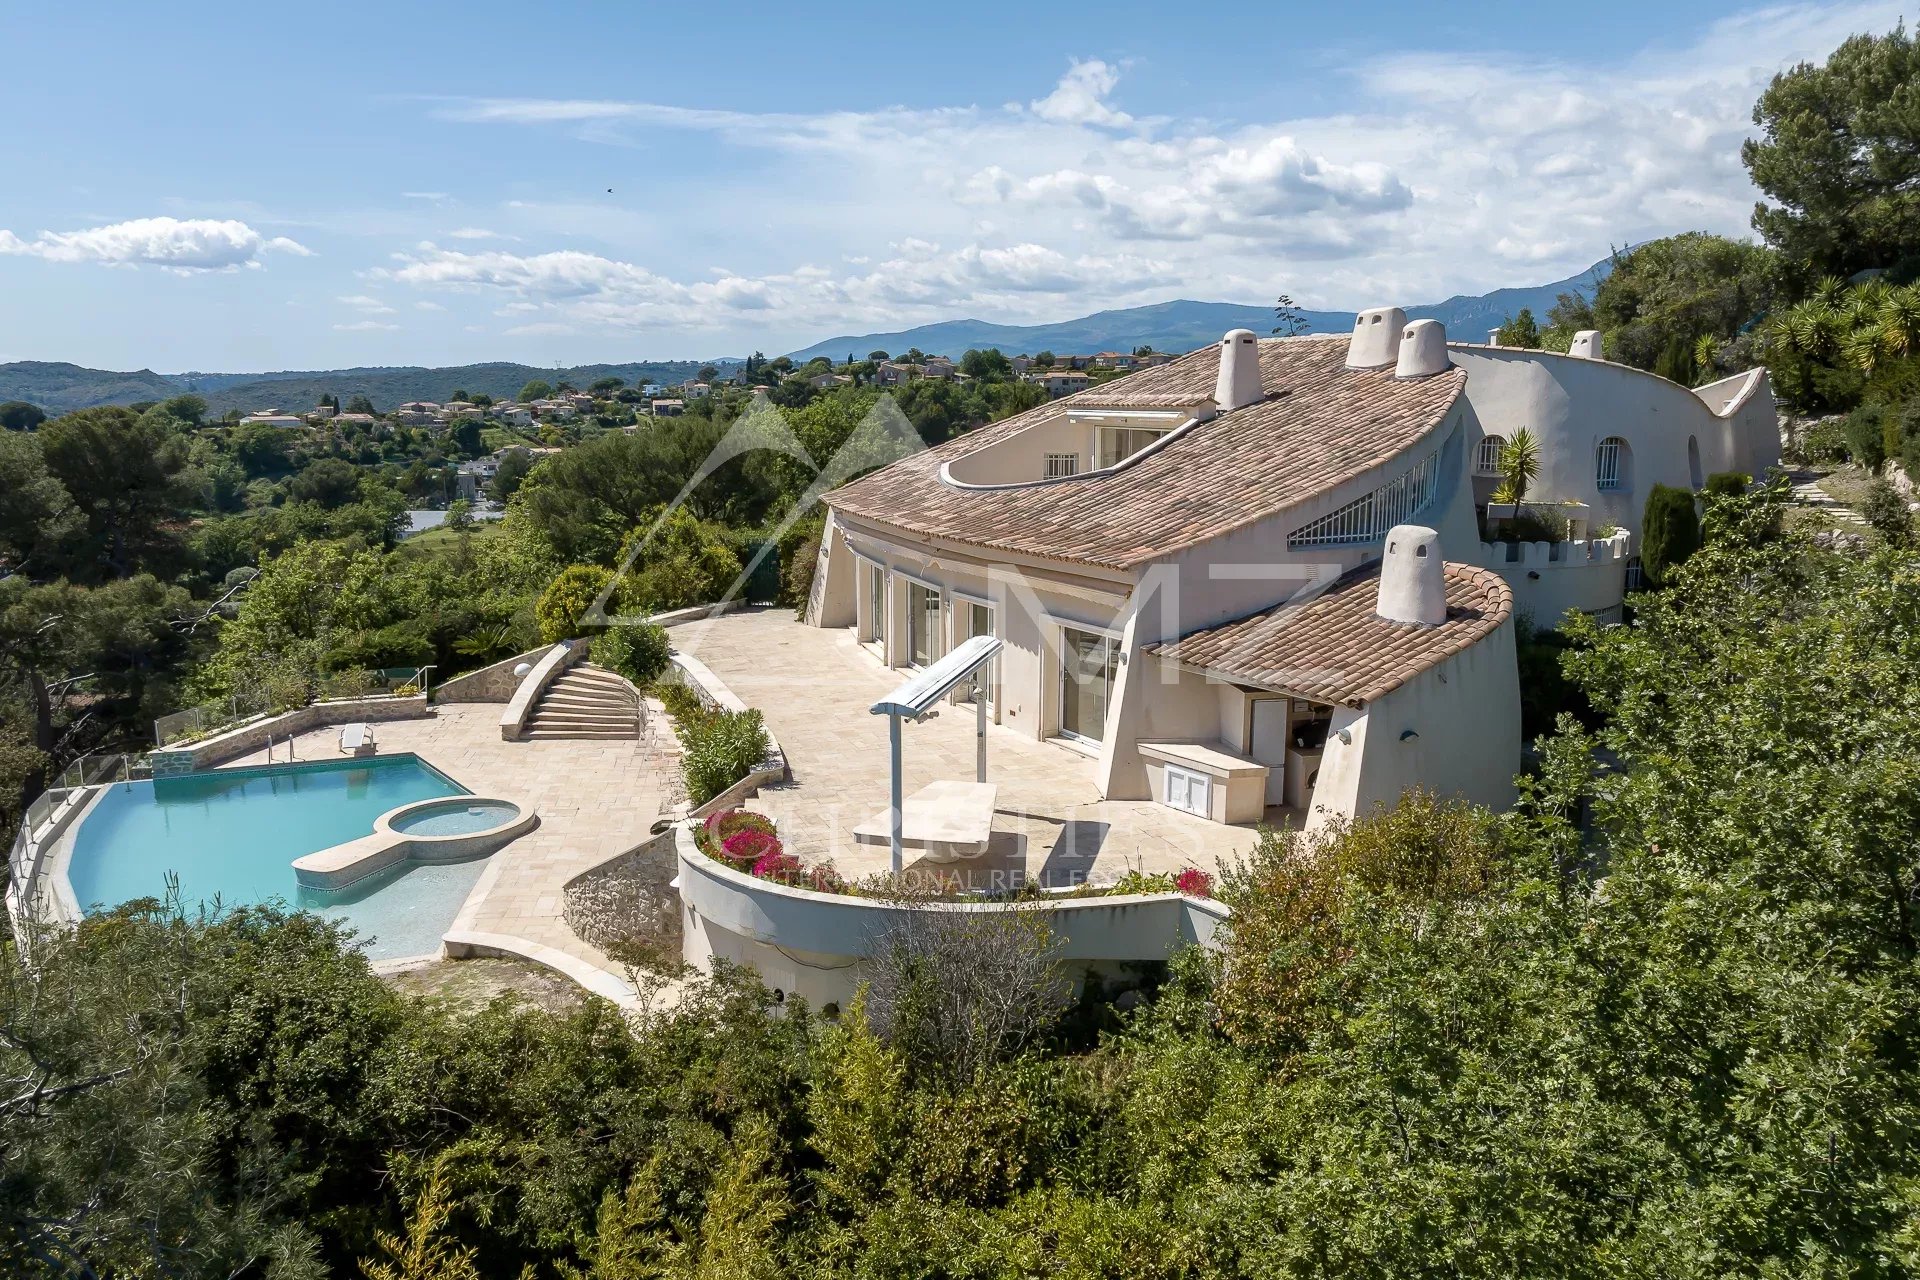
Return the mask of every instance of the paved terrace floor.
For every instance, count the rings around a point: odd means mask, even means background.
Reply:
[[[824,630],[797,623],[789,610],[759,608],[674,628],[673,645],[704,663],[748,705],[761,710],[789,759],[792,782],[764,790],[750,805],[774,818],[787,845],[810,863],[831,859],[841,875],[857,880],[888,868],[887,846],[855,844],[851,831],[889,804],[888,718],[871,714],[869,707],[903,680],[906,673],[885,668],[844,630]],[[1036,741],[1009,727],[988,726],[988,780],[998,785],[994,844],[984,856],[942,866],[981,887],[1004,886],[1015,873],[1053,885],[1116,880],[1134,867],[1154,874],[1195,866],[1210,870],[1253,848],[1255,829],[1214,824],[1151,802],[1105,802],[1099,798],[1094,760],[1064,744]],[[972,780],[975,768],[975,715],[970,706],[947,705],[932,720],[904,725],[903,762],[906,794],[938,779]]]
[[[662,789],[657,754],[643,741],[546,740],[509,742],[500,739],[500,704],[446,704],[430,719],[378,723],[373,726],[379,754],[413,752],[474,793],[528,798],[540,816],[540,826],[488,857],[488,866],[454,924],[454,930],[510,936],[555,951],[617,978],[625,969],[573,934],[563,920],[563,886],[575,875],[646,840],[650,826],[661,814]],[[338,726],[306,732],[293,738],[293,757],[299,760],[339,760]],[[255,752],[224,767],[266,764],[265,752]],[[288,758],[284,740],[272,749],[276,761]]]

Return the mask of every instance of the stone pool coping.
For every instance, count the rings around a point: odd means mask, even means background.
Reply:
[[[465,795],[410,801],[378,816],[371,834],[299,857],[291,863],[298,883],[305,888],[329,892],[342,890],[402,863],[434,864],[460,862],[492,854],[538,825],[540,817],[531,802],[522,796]],[[422,834],[397,829],[395,823],[421,810],[459,804],[511,804],[516,810],[514,817],[482,831],[440,835]]]

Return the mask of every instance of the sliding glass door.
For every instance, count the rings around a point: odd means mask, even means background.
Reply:
[[[908,657],[910,665],[920,667],[928,665],[941,656],[940,638],[941,604],[941,593],[915,582],[909,582],[907,592]]]
[[[983,635],[990,636],[994,634],[993,610],[991,606],[973,601],[956,600],[956,645],[964,640]],[[994,704],[994,692],[997,688],[997,658],[988,664],[984,672],[987,695],[986,701],[990,711]]]
[[[1105,720],[1117,666],[1117,640],[1103,634],[1063,628],[1060,716],[1061,735],[1095,743],[1103,741]]]

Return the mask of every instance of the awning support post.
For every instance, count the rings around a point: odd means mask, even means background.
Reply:
[[[902,721],[900,715],[889,715],[890,756],[890,808],[889,813],[891,870],[897,877],[903,870],[903,836],[904,832],[902,746]]]
[[[976,710],[976,740],[977,744],[976,781],[983,784],[987,779],[987,717],[986,684],[984,677],[976,671],[973,687],[973,698]]]

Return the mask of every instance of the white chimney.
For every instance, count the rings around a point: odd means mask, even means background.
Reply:
[[[1396,306],[1367,309],[1357,315],[1345,367],[1354,370],[1365,370],[1382,368],[1394,364],[1400,334],[1406,323],[1405,312]]]
[[[1395,376],[1402,379],[1421,378],[1444,372],[1450,365],[1444,326],[1435,319],[1415,320],[1405,327],[1399,343]]]
[[[1219,412],[1228,412],[1256,402],[1263,398],[1257,339],[1250,329],[1237,329],[1227,333],[1221,340],[1219,368],[1214,399]]]
[[[1569,351],[1570,356],[1588,359],[1602,359],[1602,334],[1596,330],[1583,330],[1576,333],[1572,340]]]
[[[1500,337],[1500,329],[1495,329],[1489,333],[1486,345],[1493,347],[1499,347],[1502,345]]]
[[[1432,528],[1415,525],[1397,525],[1388,532],[1380,574],[1376,610],[1377,615],[1386,621],[1434,627],[1446,621],[1446,596],[1438,533]]]

